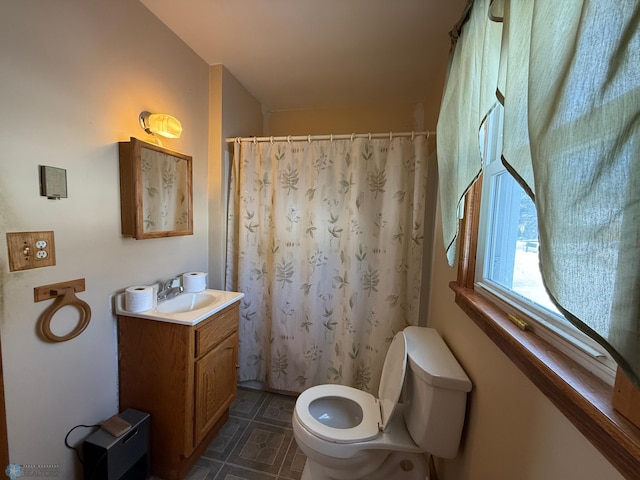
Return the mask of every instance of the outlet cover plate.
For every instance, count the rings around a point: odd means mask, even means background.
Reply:
[[[48,266],[56,266],[54,238],[54,231],[38,231],[36,232],[8,232],[6,233],[10,271],[18,271]],[[43,240],[47,245],[43,248],[37,248],[36,243],[41,246]]]

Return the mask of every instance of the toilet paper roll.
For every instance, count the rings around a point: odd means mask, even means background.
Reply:
[[[131,286],[125,290],[125,309],[130,312],[142,312],[151,309],[153,306],[154,290],[152,286]]]
[[[206,289],[206,278],[207,274],[202,272],[187,272],[182,275],[183,284],[183,288],[185,292],[190,292],[195,293],[200,292]]]

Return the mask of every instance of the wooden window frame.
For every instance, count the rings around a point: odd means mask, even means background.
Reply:
[[[478,294],[474,289],[475,268],[480,211],[481,177],[469,190],[465,198],[465,209],[458,240],[458,268],[457,281],[451,282],[450,287],[455,293],[455,302],[506,355],[603,455],[625,478],[637,479],[640,471],[640,428],[627,419],[635,417],[626,412],[627,418],[613,408],[615,402],[617,407],[622,402],[614,400],[614,390],[617,398],[624,398],[625,404],[633,404],[635,415],[640,409],[640,391],[629,391],[629,383],[619,371],[616,380],[616,385],[612,387],[588,371],[559,350],[530,331],[521,330],[509,320],[506,312],[485,297]]]

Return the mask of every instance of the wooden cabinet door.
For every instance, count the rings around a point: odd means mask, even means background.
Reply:
[[[212,350],[195,363],[195,416],[194,441],[196,445],[201,441],[232,401],[236,393],[236,369],[238,336],[236,332],[224,340]]]

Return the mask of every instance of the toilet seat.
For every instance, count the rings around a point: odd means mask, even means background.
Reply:
[[[395,335],[387,353],[383,368],[378,395],[379,400],[369,393],[348,386],[328,384],[315,386],[308,389],[299,396],[296,402],[295,411],[302,426],[314,435],[324,440],[335,443],[347,443],[364,442],[376,438],[380,432],[385,430],[396,406],[402,389],[406,367],[407,350],[406,339],[403,333],[399,332]],[[337,428],[322,422],[311,413],[312,403],[323,398],[328,406],[335,400],[335,409],[339,408],[336,404],[353,402],[357,403],[362,411],[362,418],[359,424],[346,428]],[[326,416],[330,417],[332,412],[328,412]]]
[[[304,391],[297,399],[295,409],[301,424],[314,435],[325,440],[336,443],[350,443],[371,440],[379,434],[380,410],[377,400],[369,393],[348,386],[340,385],[326,384],[312,387]],[[310,404],[318,399],[331,397],[347,399],[356,402],[362,410],[362,420],[357,426],[350,428],[336,428],[323,424],[310,413]]]

